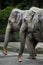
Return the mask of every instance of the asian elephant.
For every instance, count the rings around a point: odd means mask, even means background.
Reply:
[[[20,46],[19,59],[18,57],[19,61],[23,61],[21,59],[24,49],[25,45],[25,41],[26,43],[30,54],[29,58],[34,59],[36,58],[36,53],[35,48],[38,42],[43,42],[43,9],[42,9],[35,7],[31,7],[28,12],[25,18],[24,19],[25,21],[22,25],[20,29],[20,39],[21,45]],[[24,42],[23,40],[24,38]]]
[[[34,30],[35,29],[34,27],[35,27],[33,22],[32,22],[34,19],[36,19],[36,17],[39,18],[36,16],[36,14],[39,11],[43,9],[37,8],[37,7],[31,7],[29,10],[20,10],[20,9],[13,9],[8,19],[8,24],[7,24],[6,33],[5,33],[5,40],[4,40],[3,52],[5,55],[7,55],[7,46],[8,46],[9,38],[13,32],[14,31],[20,30],[19,34],[20,34],[20,43],[21,45],[20,45],[20,51],[18,56],[19,61],[22,55],[23,52],[24,51],[25,43],[26,42],[27,46],[29,46],[30,43],[30,47],[28,47],[28,50],[30,48],[29,52],[30,51],[30,55],[32,58],[35,58],[35,46],[36,46],[36,44],[37,44],[38,40],[34,38],[35,35],[33,35],[33,32],[37,32]],[[30,42],[30,39],[32,39],[33,40],[34,39],[34,41]],[[33,26],[31,27],[31,26]],[[34,43],[36,43],[34,44]],[[40,17],[40,16],[39,16]],[[38,19],[37,19],[38,20]],[[36,21],[36,20],[35,20]],[[32,24],[33,23],[33,24]],[[32,44],[33,43],[33,44]],[[33,53],[34,52],[34,53]]]

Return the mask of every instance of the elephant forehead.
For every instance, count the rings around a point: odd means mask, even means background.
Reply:
[[[13,13],[11,11],[11,13],[8,19],[12,22],[16,21],[15,20],[15,17]]]

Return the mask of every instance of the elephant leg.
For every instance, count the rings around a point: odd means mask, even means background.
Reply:
[[[35,48],[38,42],[36,39],[33,39],[33,45],[35,52],[35,56],[37,56],[37,53]]]
[[[21,58],[24,50],[25,44],[25,42],[26,38],[25,40],[26,36],[25,31],[27,27],[28,26],[24,23],[23,23],[20,29],[20,49],[18,57],[19,62],[23,61],[22,60]]]
[[[7,55],[7,48],[9,40],[10,33],[11,29],[11,25],[9,24],[8,23],[6,30],[4,42],[3,51],[4,54]]]
[[[35,59],[35,53],[34,55],[35,51],[33,46],[32,35],[33,34],[29,33],[26,38],[26,43],[30,54],[29,59]]]
[[[18,57],[19,62],[23,61],[21,60],[24,49],[25,45],[25,34],[26,33],[22,32],[21,32],[20,36],[21,34],[20,43],[21,41],[20,45],[20,49]]]

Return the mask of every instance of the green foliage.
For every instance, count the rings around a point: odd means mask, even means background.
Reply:
[[[5,9],[1,10],[0,11],[0,20],[6,21],[7,20],[12,9],[12,7],[6,7]]]
[[[39,54],[43,54],[43,48],[40,48],[40,47],[36,49],[37,53]]]
[[[7,7],[5,9],[1,10],[0,11],[0,34],[4,34],[5,33],[5,29],[8,21],[8,18],[10,14],[13,7]]]
[[[27,5],[29,4],[25,2],[25,5],[24,2],[20,3],[15,6],[20,9],[27,10],[25,9],[29,9],[30,5]]]

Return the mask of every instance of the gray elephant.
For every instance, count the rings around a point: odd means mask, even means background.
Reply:
[[[42,9],[35,7],[31,7],[29,10],[27,15],[26,18],[24,18],[25,21],[22,25],[20,29],[20,39],[21,43],[20,47],[21,45],[20,50],[18,58],[20,62],[21,61],[22,61],[21,57],[22,59],[22,54],[24,50],[25,45],[25,41],[26,43],[30,54],[29,58],[34,59],[35,59],[36,55],[35,46],[36,48],[37,43],[41,41],[42,43],[43,41],[43,9]],[[23,42],[23,40],[24,40],[24,41]]]
[[[32,21],[36,13],[37,13],[37,11],[39,11],[40,9],[36,7],[32,7],[32,8],[30,8],[30,10],[25,10],[23,11],[24,10],[14,9],[12,11],[9,18],[8,18],[8,24],[7,24],[6,33],[5,33],[5,40],[4,40],[3,52],[4,54],[7,55],[7,46],[8,46],[9,38],[13,32],[14,31],[20,30],[20,42],[21,42],[20,50],[18,58],[20,60],[21,57],[24,50],[24,47],[25,47],[25,41],[26,41],[26,38],[28,43],[28,40],[27,37],[30,39],[30,38],[32,38],[32,34],[30,32],[33,32],[33,29],[31,28],[31,23],[30,22],[32,22]],[[34,51],[36,44],[34,44],[32,45],[32,44],[30,44],[30,48],[32,47],[33,48],[33,45],[34,45],[34,49],[30,50],[30,56],[32,57],[31,55],[32,55],[32,52],[31,52],[33,50]],[[28,37],[28,31],[30,34],[29,35],[30,37]],[[36,41],[37,43],[38,41]],[[35,54],[33,56],[35,56]],[[33,25],[32,26],[33,26]],[[35,40],[35,39],[34,39]],[[35,41],[34,41],[35,42]],[[27,44],[28,45],[28,44]],[[28,47],[29,48],[29,47]],[[34,58],[34,57],[33,58]]]
[[[24,21],[24,19],[26,16],[28,10],[23,10],[17,9],[13,9],[8,19],[8,22],[5,34],[4,44],[3,48],[3,52],[6,56],[7,54],[7,48],[9,40],[9,37],[13,34],[13,30],[14,32],[20,30],[20,28]]]

